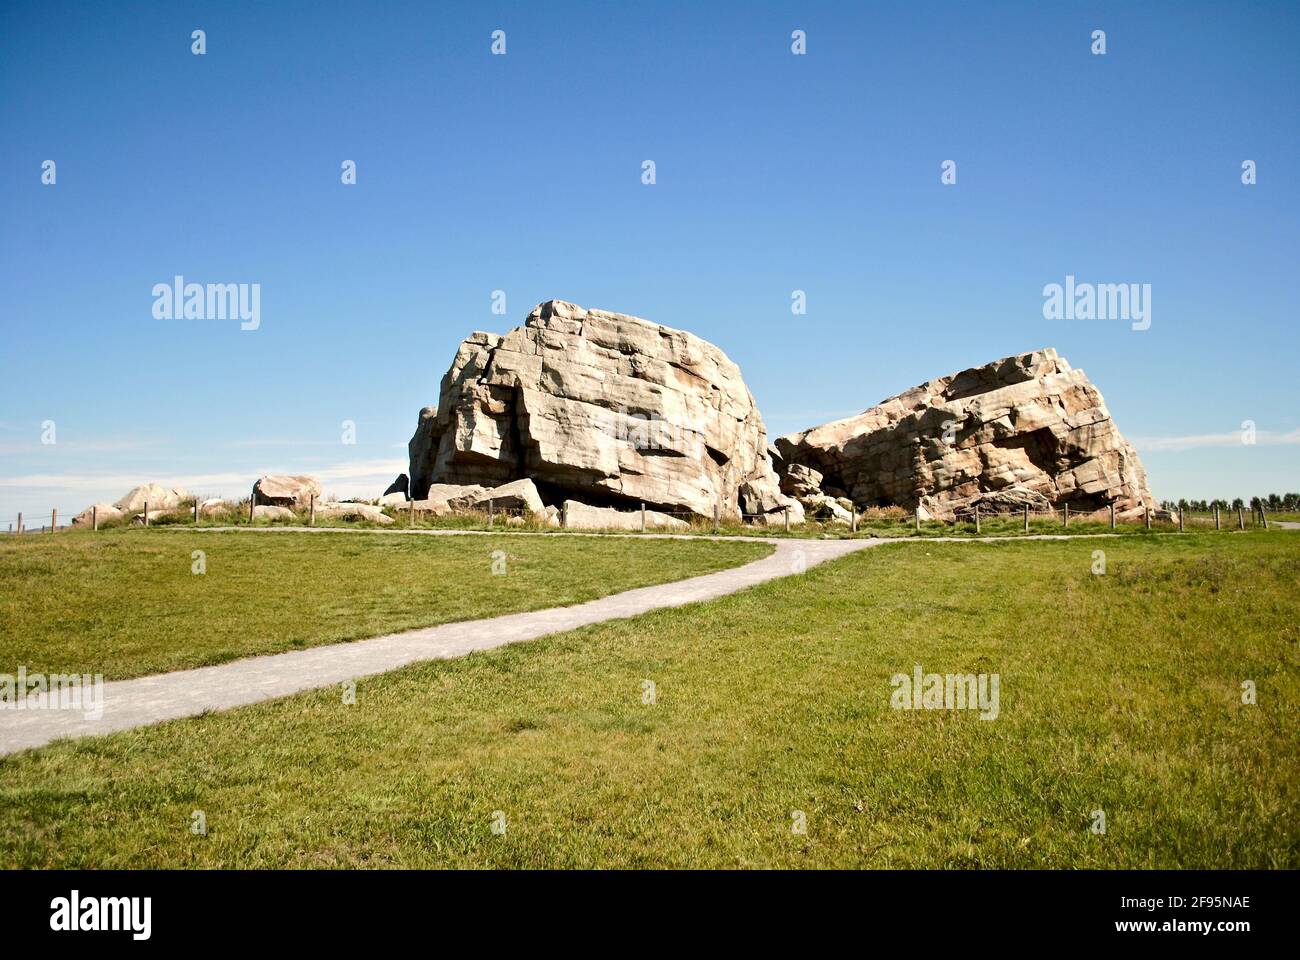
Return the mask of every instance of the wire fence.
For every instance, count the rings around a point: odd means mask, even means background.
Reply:
[[[838,528],[856,534],[860,529],[910,525],[918,532],[940,528],[981,531],[984,524],[995,523],[1003,531],[1011,521],[1027,531],[1050,523],[1067,530],[1073,525],[1103,525],[1113,529],[1138,525],[1153,529],[1240,530],[1269,527],[1271,511],[1262,506],[1192,511],[1152,507],[1127,510],[1039,506],[965,506],[936,517],[920,508],[878,507],[833,510],[808,508],[802,521],[790,508],[755,513],[715,508],[712,517],[694,510],[662,508],[643,503],[635,508],[585,505],[571,513],[568,502],[539,513],[525,507],[485,503],[453,507],[443,502],[413,501],[382,507],[363,501],[312,501],[306,506],[269,509],[246,498],[240,501],[196,501],[173,507],[118,512],[102,517],[94,507],[73,518],[54,511],[37,515],[21,513],[0,520],[0,533],[12,536],[128,526],[359,525],[465,529],[507,527],[600,531],[677,532],[737,529],[792,532]]]

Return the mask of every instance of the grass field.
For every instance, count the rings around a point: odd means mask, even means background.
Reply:
[[[257,534],[124,529],[0,539],[0,671],[84,672],[112,679],[223,662],[241,657],[378,635],[386,632],[573,603],[640,586],[676,580],[758,559],[771,549],[761,544],[492,536],[445,537],[276,533]],[[204,552],[205,573],[195,574],[195,550]],[[504,575],[493,575],[493,560],[504,561]]]
[[[403,866],[522,867],[1300,867],[1300,745],[1297,741],[1300,535],[1258,534],[996,544],[891,543],[709,604],[671,610],[364,680],[351,707],[335,689],[0,759],[0,866],[266,867]],[[891,677],[917,665],[934,672],[998,673],[1001,711],[991,722],[972,711],[891,710]],[[1257,704],[1241,703],[1245,680],[1255,682]],[[191,832],[196,810],[205,816],[206,836]],[[654,681],[656,703],[643,703],[644,680]],[[1107,832],[1091,832],[1101,810]]]

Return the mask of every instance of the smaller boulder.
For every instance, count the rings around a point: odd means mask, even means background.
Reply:
[[[449,514],[456,509],[465,509],[467,504],[478,496],[486,492],[489,488],[476,484],[431,484],[426,492],[426,497],[416,501],[416,510],[426,509],[440,516]]]
[[[520,511],[533,515],[545,515],[545,507],[535,485],[531,479],[524,478],[485,491],[453,503],[453,507],[459,504],[472,509],[486,510],[489,503],[497,510]]]
[[[1051,508],[1051,502],[1044,494],[1022,486],[1013,486],[999,490],[983,493],[972,502],[972,506],[978,505],[982,511],[995,512],[1021,512],[1027,506],[1033,511],[1042,511]]]
[[[849,525],[852,521],[852,513],[838,501],[828,496],[823,494],[814,496],[807,496],[800,498],[800,502],[804,505],[808,513],[814,519]]]
[[[593,530],[641,530],[642,511],[622,511],[614,508],[596,507],[569,499],[564,505],[564,525],[566,529]],[[645,525],[647,530],[689,530],[689,523],[679,518],[653,510],[645,510]]]
[[[379,507],[370,504],[351,502],[341,503],[317,503],[316,508],[317,517],[348,519],[360,519],[370,521],[382,525],[391,525],[395,520],[383,513]]]
[[[96,511],[98,522],[102,524],[107,521],[120,519],[124,516],[123,512],[113,505],[105,502],[101,502],[89,507],[72,518],[72,525],[92,525],[92,511]]]
[[[800,464],[791,464],[780,482],[780,488],[782,493],[799,498],[817,496],[823,493],[821,486],[823,476],[819,471]]]
[[[255,520],[259,519],[272,520],[285,519],[292,520],[295,516],[292,510],[285,506],[259,504],[253,507],[253,516]]]
[[[190,494],[182,488],[166,488],[154,483],[147,483],[134,488],[113,504],[124,513],[141,513],[147,506],[151,509],[174,509],[183,502],[192,498]]]
[[[321,487],[316,480],[308,476],[266,475],[258,479],[254,485],[252,493],[255,504],[278,506],[290,508],[307,508],[313,496],[319,502],[321,495]]]

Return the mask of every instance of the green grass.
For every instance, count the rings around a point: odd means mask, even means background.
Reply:
[[[57,867],[1174,867],[1300,867],[1300,749],[1297,742],[1300,536],[1260,534],[996,544],[892,543],[717,601],[608,624],[361,681],[352,707],[333,689],[104,738],[62,743],[0,761],[0,866]],[[997,672],[1001,679],[1000,716],[989,723],[972,712],[891,710],[889,677],[919,664],[933,672]],[[1257,685],[1258,704],[1241,704],[1241,682]],[[190,833],[193,811],[205,813],[207,836]],[[1105,836],[1088,830],[1096,809],[1106,812]],[[641,702],[645,678],[657,684],[657,704]],[[792,810],[806,813],[807,833],[792,833]],[[1092,574],[1095,550],[1105,550],[1106,575]],[[504,836],[491,832],[495,810],[507,818]]]
[[[97,673],[111,679],[218,663],[242,657],[373,636],[392,631],[580,602],[635,587],[680,579],[757,559],[771,549],[761,544],[492,536],[427,537],[372,534],[226,533],[133,529],[0,539],[0,671]],[[504,551],[505,575],[492,574],[493,551]],[[205,552],[206,574],[193,574],[194,550]]]

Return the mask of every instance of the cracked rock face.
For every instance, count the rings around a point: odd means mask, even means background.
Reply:
[[[691,334],[631,316],[595,310],[556,300],[537,305],[521,326],[503,335],[476,332],[463,342],[442,382],[439,405],[423,409],[409,448],[411,497],[422,500],[431,484],[480,484],[490,487],[530,477],[547,505],[573,498],[592,505],[686,510],[710,518],[717,504],[723,517],[735,517],[744,495],[745,509],[776,510],[787,504],[767,456],[765,427],[737,366],[719,348]]]
[[[854,417],[830,423],[775,441],[785,469],[785,489],[792,492],[808,483],[808,471],[796,474],[795,466],[811,468],[824,488],[842,488],[859,508],[878,505],[922,506],[933,516],[948,516],[977,504],[995,509],[1067,503],[1073,508],[1097,509],[1113,502],[1121,512],[1132,512],[1153,503],[1144,470],[1134,449],[1120,434],[1098,389],[1051,348],[1007,358],[921,384]]]

